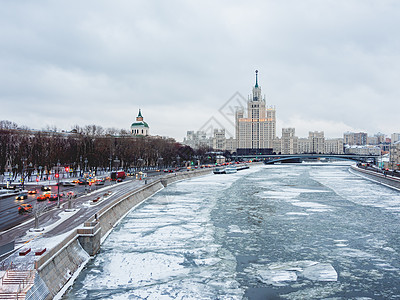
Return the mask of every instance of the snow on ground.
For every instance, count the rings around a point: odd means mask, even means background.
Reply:
[[[44,237],[41,233],[37,233],[31,237],[29,241],[23,244],[18,244],[19,249],[13,254],[5,260],[5,264],[9,264],[11,261],[19,270],[30,270],[34,268],[34,261],[38,259],[41,256],[36,256],[35,253],[37,251],[46,248],[46,252],[53,248],[64,240],[68,235],[72,233],[73,230],[69,231],[69,232],[56,236],[49,238]],[[21,250],[31,248],[31,251],[27,255],[23,256],[19,256],[19,253]]]

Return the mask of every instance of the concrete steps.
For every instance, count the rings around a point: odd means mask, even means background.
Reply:
[[[20,300],[24,300],[26,296],[26,292],[19,292],[21,293],[12,292],[8,293],[4,292],[0,292],[0,300],[9,300],[13,299],[13,300],[17,299]]]
[[[21,300],[25,299],[26,295],[26,290],[34,284],[34,280],[35,274],[33,271],[29,271],[9,270],[0,281],[0,300],[18,299]]]
[[[2,280],[2,284],[5,285],[14,284],[12,285],[19,284],[33,284],[34,280],[34,276],[31,276],[31,271],[12,271],[10,270]]]

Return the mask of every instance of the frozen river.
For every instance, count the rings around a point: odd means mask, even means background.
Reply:
[[[350,173],[347,166],[332,165],[316,166],[303,164],[262,166],[227,175],[211,175],[177,183],[169,186],[149,199],[126,216],[102,245],[100,253],[87,265],[63,299],[323,299],[400,299],[400,192],[367,181]]]

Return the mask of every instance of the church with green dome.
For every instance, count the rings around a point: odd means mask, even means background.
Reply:
[[[132,135],[137,136],[149,136],[149,125],[145,122],[143,121],[143,117],[141,113],[141,111],[139,108],[139,112],[137,117],[136,118],[136,122],[132,123],[131,127],[131,131]]]

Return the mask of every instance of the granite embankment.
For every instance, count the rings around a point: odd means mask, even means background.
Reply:
[[[376,170],[370,170],[359,167],[356,165],[352,165],[351,167],[351,171],[360,176],[364,177],[368,179],[387,186],[393,188],[397,190],[400,190],[400,179],[399,177],[390,175],[386,173],[377,172]]]
[[[100,248],[101,243],[119,221],[133,208],[164,187],[174,182],[212,173],[210,169],[209,169],[171,174],[151,182],[146,185],[114,200],[108,205],[100,210],[83,224],[83,226],[75,229],[64,239],[59,244],[48,251],[35,262],[36,275],[35,282],[27,292],[26,299],[51,299],[62,295],[67,286],[71,283],[90,258],[90,256],[94,256]]]

